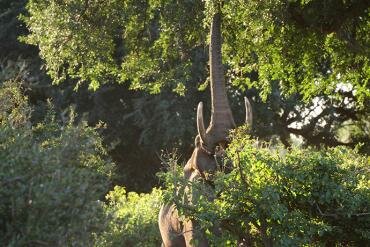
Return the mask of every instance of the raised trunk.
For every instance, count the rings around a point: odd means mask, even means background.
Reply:
[[[222,62],[221,45],[222,47],[221,32],[221,13],[216,13],[213,17],[211,28],[211,38],[209,51],[210,63],[211,92],[212,106],[211,120],[207,132],[207,143],[212,147],[218,143],[227,141],[228,130],[235,128],[235,124],[227,97],[225,83],[224,71]]]

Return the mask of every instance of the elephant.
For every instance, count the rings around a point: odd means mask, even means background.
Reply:
[[[229,142],[228,133],[236,127],[226,93],[225,80],[221,54],[221,15],[218,11],[212,18],[210,34],[211,38],[209,50],[211,89],[211,99],[212,103],[210,124],[206,130],[203,119],[203,103],[199,102],[197,110],[197,127],[198,133],[195,139],[195,148],[190,158],[184,168],[184,177],[190,181],[194,181],[201,178],[209,182],[210,178],[206,174],[213,174],[217,169],[217,163],[214,156],[217,155],[218,150],[225,150]],[[198,229],[197,221],[191,220],[183,220],[179,218],[178,212],[174,204],[166,204],[161,207],[158,218],[158,222],[162,240],[162,246],[166,247],[197,246],[203,247],[209,245],[204,233]],[[245,120],[247,124],[251,125],[252,121],[252,114],[250,102],[245,96],[246,119]]]

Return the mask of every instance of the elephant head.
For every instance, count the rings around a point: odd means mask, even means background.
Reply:
[[[216,161],[213,156],[219,156],[223,152],[229,141],[228,138],[228,132],[233,128],[224,128],[225,124],[221,126],[213,123],[212,125],[212,116],[214,116],[214,111],[212,110],[211,122],[209,128],[208,126],[207,131],[204,126],[203,113],[203,103],[199,102],[197,110],[197,124],[198,134],[195,139],[195,148],[191,157],[186,165],[184,170],[186,178],[190,178],[193,171],[197,170],[202,177],[205,177],[205,173],[213,173],[217,168]],[[252,123],[252,115],[251,106],[249,101],[246,96],[244,99],[246,115],[245,118],[245,123],[250,126]],[[222,147],[216,150],[217,145]],[[231,114],[231,111],[227,104],[228,109]],[[233,120],[232,115],[230,114],[232,122]],[[226,104],[228,102],[226,97]],[[218,137],[217,139],[214,137]]]

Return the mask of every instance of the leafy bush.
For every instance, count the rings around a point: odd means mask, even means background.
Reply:
[[[158,189],[153,189],[151,193],[147,194],[138,194],[134,192],[127,193],[124,187],[116,186],[106,197],[110,203],[106,207],[106,213],[112,218],[106,231],[100,238],[97,245],[100,246],[136,246],[140,247],[147,246],[159,246],[161,242],[161,239],[157,222],[159,210],[162,202],[162,191]]]
[[[230,173],[218,172],[215,176],[215,200],[208,200],[206,196],[198,196],[195,204],[188,205],[180,204],[182,195],[178,195],[178,190],[172,196],[181,212],[188,217],[198,220],[212,243],[216,246],[234,246],[238,243],[244,243],[248,246],[345,246],[365,246],[370,240],[370,182],[369,157],[360,155],[354,150],[342,147],[317,150],[309,148],[305,149],[294,147],[290,149],[279,147],[272,148],[264,144],[256,145],[255,141],[251,140],[242,129],[233,134],[233,140],[228,149],[227,154],[234,167]],[[200,190],[201,194],[209,193],[209,186],[199,181],[192,184],[192,190]],[[221,229],[215,235],[215,228]]]
[[[107,192],[113,167],[108,159],[102,146],[101,141],[95,130],[84,125],[74,126],[70,123],[66,126],[60,126],[53,118],[53,113],[49,112],[43,123],[33,127],[30,123],[29,118],[31,110],[16,81],[11,81],[3,84],[0,88],[0,219],[0,242],[6,246],[88,246],[93,244],[94,234],[103,231],[105,219],[102,203],[98,200]]]

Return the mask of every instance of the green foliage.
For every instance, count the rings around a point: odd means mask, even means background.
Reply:
[[[155,1],[61,1],[33,1],[28,2],[29,17],[23,17],[32,33],[25,39],[28,43],[38,45],[41,52],[41,56],[46,62],[49,74],[57,84],[62,81],[68,76],[79,79],[79,83],[88,81],[91,88],[97,89],[102,84],[109,80],[123,82],[130,80],[132,89],[146,89],[153,93],[158,93],[163,85],[172,85],[173,90],[180,94],[185,92],[184,84],[192,80],[190,76],[193,71],[191,58],[197,55],[190,53],[191,49],[202,44],[205,34],[197,23],[202,23],[202,11],[196,11],[202,9],[202,1],[189,1],[178,3]],[[186,13],[195,13],[192,17]]]
[[[370,96],[368,83],[369,77],[369,7],[366,2],[358,1],[311,0],[307,1],[247,1],[243,0],[223,1],[204,1],[198,0],[175,2],[161,0],[121,1],[59,1],[31,0],[27,6],[31,16],[25,20],[31,32],[27,39],[28,42],[39,46],[42,56],[46,61],[50,75],[57,82],[69,75],[83,81],[88,80],[94,89],[107,78],[114,78],[117,82],[130,80],[132,89],[145,89],[157,94],[164,85],[170,85],[177,93],[184,94],[184,86],[194,77],[192,65],[198,64],[202,69],[206,69],[205,64],[200,64],[194,52],[199,48],[206,47],[207,33],[206,28],[217,3],[221,3],[221,8],[224,18],[224,60],[229,66],[228,74],[234,85],[255,87],[261,90],[261,94],[264,99],[272,92],[271,81],[277,81],[286,96],[299,92],[307,100],[323,93],[329,95],[334,93],[338,97],[343,97],[338,92],[338,85],[349,83],[356,92],[357,101],[362,108]],[[249,78],[252,72],[258,73],[258,78]]]
[[[127,28],[123,36],[123,41],[127,43],[127,54],[123,58],[121,77],[124,80],[130,80],[132,89],[145,89],[153,93],[157,93],[165,86],[169,86],[176,92],[182,96],[185,92],[186,86],[193,84],[202,82],[205,66],[202,48],[204,44],[206,33],[202,24],[204,16],[203,11],[204,7],[202,1],[182,1],[178,2],[170,1],[153,0],[149,1],[140,1],[141,8],[136,10],[138,1],[134,1],[125,8],[125,12],[129,14],[124,24]],[[146,12],[142,12],[143,5]]]
[[[305,1],[291,0],[267,1],[223,0],[211,1],[198,0],[180,1],[157,0],[123,1],[83,1],[79,0],[63,1],[30,0],[27,8],[29,13],[25,19],[30,32],[26,39],[28,43],[38,45],[41,57],[45,60],[47,69],[54,82],[62,82],[65,78],[70,79],[68,91],[84,82],[92,88],[112,82],[125,83],[124,87],[108,86],[120,90],[141,90],[152,94],[161,92],[163,96],[159,100],[144,93],[138,95],[125,93],[125,104],[144,107],[138,111],[129,107],[123,112],[126,116],[135,116],[135,123],[129,126],[137,130],[129,143],[136,139],[157,140],[161,147],[154,150],[157,144],[143,148],[155,153],[171,140],[160,135],[152,135],[153,131],[164,127],[161,123],[168,119],[166,111],[170,109],[184,121],[191,121],[195,111],[183,103],[195,105],[198,100],[197,88],[204,90],[208,85],[208,34],[210,19],[216,7],[220,6],[223,16],[223,59],[226,69],[229,95],[235,111],[242,114],[240,102],[244,91],[248,88],[247,96],[252,99],[255,121],[253,134],[265,139],[278,138],[287,146],[291,145],[290,134],[302,136],[305,144],[334,146],[346,143],[352,147],[361,142],[367,143],[370,137],[363,126],[368,122],[370,94],[369,85],[369,7],[366,1],[315,0]],[[182,133],[176,131],[178,124],[169,123],[177,118],[172,114],[163,135],[180,139],[187,144],[191,142],[187,131],[195,131],[186,123]],[[344,130],[349,123],[364,132],[351,136],[344,141],[338,138],[338,130]],[[81,101],[81,108],[96,118],[103,115],[99,105],[91,109],[86,95]],[[109,136],[115,136],[122,128],[119,123],[134,120],[130,117],[120,121],[115,121],[114,127],[105,132]],[[113,144],[118,147],[115,153],[133,153],[127,145],[117,140]],[[148,104],[157,112],[148,116],[142,114]],[[153,154],[151,160],[140,160],[141,164],[158,162]],[[114,103],[108,109],[121,105],[116,98]],[[135,159],[130,157],[126,164],[136,163]],[[172,93],[187,97],[183,100]],[[112,115],[105,119],[118,119]],[[295,123],[302,128],[294,128]]]
[[[94,238],[93,233],[98,233],[104,229],[105,221],[103,206],[99,199],[103,198],[108,188],[113,166],[108,160],[100,139],[95,130],[84,125],[73,126],[71,122],[66,126],[60,126],[53,118],[54,113],[50,111],[44,121],[36,126],[30,125],[29,114],[31,110],[16,81],[10,81],[1,86],[0,91],[1,110],[0,125],[0,158],[1,162],[0,171],[0,242],[6,246],[33,246],[37,245],[56,246],[88,246],[92,244]]]
[[[301,93],[306,100],[323,93],[343,97],[338,92],[338,85],[345,83],[351,84],[356,91],[357,100],[363,108],[370,95],[368,81],[370,77],[369,68],[369,46],[370,38],[369,33],[370,21],[368,4],[360,1],[334,1],[330,0],[292,1],[251,1],[238,0],[225,2],[224,11],[226,32],[224,33],[225,39],[225,57],[231,68],[230,72],[233,77],[233,83],[240,84],[247,84],[261,89],[264,98],[271,93],[270,81],[278,81],[284,94]],[[246,75],[254,71],[258,72],[257,80],[245,80]]]
[[[55,82],[60,82],[66,79],[67,75],[73,78],[78,78],[82,82],[88,79],[92,88],[96,89],[100,82],[108,79],[115,74],[116,66],[113,57],[115,33],[119,27],[118,22],[124,12],[121,11],[123,7],[121,1],[29,1],[28,5],[28,9],[32,17],[28,19],[28,23],[31,33],[27,41],[33,44],[38,44],[41,49],[41,57],[47,62],[48,72],[51,77],[55,79]]]
[[[161,239],[157,222],[159,210],[162,203],[162,191],[154,188],[151,193],[145,194],[138,194],[134,192],[126,192],[125,188],[117,186],[106,197],[108,204],[105,208],[107,214],[111,217],[110,222],[106,230],[99,238],[96,245],[101,246],[159,246],[161,242]]]
[[[311,148],[303,149],[294,147],[290,149],[285,149],[281,147],[271,147],[267,144],[258,144],[249,137],[243,129],[234,133],[232,142],[228,149],[227,154],[234,167],[230,173],[218,172],[215,176],[215,200],[209,200],[205,195],[209,194],[209,186],[201,181],[192,184],[192,190],[198,190],[200,195],[194,203],[184,205],[183,195],[176,193],[172,196],[178,207],[183,214],[198,221],[206,232],[212,243],[218,246],[235,246],[237,242],[261,246],[311,246],[336,245],[363,246],[370,241],[369,227],[370,223],[370,186],[369,157],[360,155],[354,150],[340,147],[317,150]],[[214,230],[220,227],[222,234]]]

